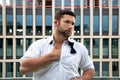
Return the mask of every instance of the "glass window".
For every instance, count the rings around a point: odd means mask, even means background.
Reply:
[[[88,0],[83,0],[83,4],[85,8],[89,8],[90,1]]]
[[[16,77],[22,77],[22,75],[19,70],[20,64],[19,62],[16,62]]]
[[[108,35],[108,33],[109,31],[108,32],[109,26],[109,22],[108,18],[109,20],[108,15],[103,15],[102,18],[102,34],[104,35]]]
[[[112,53],[112,58],[118,58],[118,39],[112,39],[112,51],[111,49]]]
[[[81,42],[81,39],[79,38],[74,38],[74,40],[78,41],[76,42]]]
[[[84,18],[84,25],[83,28],[84,26],[83,30],[84,28],[83,32],[84,30],[84,35],[90,35],[90,16],[89,15],[85,15]]]
[[[26,34],[28,35],[32,35],[33,31],[33,26],[32,28],[33,24],[32,21],[33,23],[32,15],[26,15]]]
[[[13,0],[6,0],[6,7],[8,8],[12,8],[13,6]]]
[[[85,38],[84,40],[84,44],[88,50],[89,55],[90,53],[90,39],[89,38]]]
[[[32,43],[32,38],[27,38],[26,41],[26,51],[28,48]]]
[[[11,62],[6,62],[6,77],[13,77],[13,63]]]
[[[22,8],[22,0],[16,0],[16,8]]]
[[[0,47],[0,59],[3,59],[3,39],[0,39],[0,44],[1,42]]]
[[[102,0],[102,4],[103,8],[108,8],[108,2],[110,1],[106,0]]]
[[[23,39],[16,39],[16,58],[18,59],[23,56]]]
[[[13,33],[13,15],[7,15],[6,18],[6,34],[8,35],[12,35]]]
[[[45,32],[46,30],[46,35],[51,35],[52,33],[52,16],[50,15],[46,15],[46,28]]]
[[[8,59],[12,59],[13,55],[13,45],[12,47],[13,43],[13,39],[9,38],[11,39],[6,39],[6,58]]]
[[[113,15],[112,18],[112,34],[114,35],[118,35],[118,15]]]
[[[94,15],[93,21],[94,19],[93,28],[94,35],[99,35],[99,15]]]
[[[33,0],[26,0],[26,3],[27,7],[32,7],[32,4]]]
[[[42,35],[42,15],[36,15],[36,34],[38,35]]]
[[[23,30],[22,21],[22,15],[16,15],[16,34],[18,35],[22,35],[23,34]]]
[[[109,58],[109,40],[107,39],[103,39],[103,58]]]
[[[98,8],[99,6],[99,0],[94,0],[94,3],[93,4],[95,8]]]
[[[74,31],[75,36],[76,35],[80,35],[80,16],[77,15],[75,24]]]
[[[100,74],[100,62],[93,62],[95,67],[95,76],[99,76]]]
[[[112,62],[112,76],[119,76],[119,63],[117,62]]]
[[[93,58],[99,58],[99,39],[95,38],[94,40],[93,38]]]
[[[78,8],[79,6],[80,8],[80,0],[74,0],[74,6]]]
[[[42,0],[36,0],[36,4],[37,8],[38,6],[42,6]]]
[[[0,36],[2,33],[2,15],[0,13]]]
[[[0,62],[0,77],[2,77],[2,70],[3,72],[2,68],[3,70],[2,66],[2,62]]]
[[[57,8],[61,8],[61,0],[55,0],[55,7]]]
[[[71,0],[64,0],[64,5],[65,7],[69,7],[70,9],[71,5]]]
[[[109,62],[102,62],[102,76],[109,76]]]
[[[112,0],[112,4],[113,8],[118,8],[118,0]]]

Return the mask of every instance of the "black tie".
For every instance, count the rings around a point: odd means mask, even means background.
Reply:
[[[76,52],[76,51],[73,47],[74,43],[69,41],[68,40],[68,44],[71,48],[71,52],[70,50],[71,54],[75,54]]]

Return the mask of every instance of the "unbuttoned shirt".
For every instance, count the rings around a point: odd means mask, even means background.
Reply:
[[[68,40],[65,40],[62,45],[60,60],[59,61],[55,61],[50,64],[47,66],[43,68],[38,71],[33,73],[33,78],[31,79],[36,80],[69,80],[74,77],[76,76],[80,76],[79,72],[78,71],[79,68],[83,70],[94,68],[93,63],[90,58],[88,54],[88,52],[85,46],[80,43],[81,42],[76,42],[75,40],[68,38]],[[41,39],[36,41],[32,43],[28,49],[23,57],[21,57],[20,62],[20,63],[27,58],[38,57],[40,57],[49,53],[53,49],[54,45],[54,43],[53,36],[50,37],[46,39]],[[73,53],[75,54],[70,53],[71,48],[68,44],[69,41],[73,43],[74,43],[73,48],[75,49],[76,53]]]

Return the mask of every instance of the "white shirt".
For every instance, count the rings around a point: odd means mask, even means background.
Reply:
[[[78,71],[79,66],[80,68],[80,69],[84,70],[92,68],[94,68],[93,63],[90,58],[88,54],[88,52],[85,46],[80,43],[75,41],[75,40],[68,38],[69,39],[65,41],[64,42],[62,46],[62,49],[60,59],[59,61],[52,62],[51,64],[42,69],[38,71],[33,73],[33,80],[69,80],[74,77],[76,76],[80,76],[79,72]],[[39,57],[49,53],[53,48],[54,44],[53,36],[50,37],[46,39],[44,39],[38,40],[31,44],[31,45],[26,52],[24,56],[20,59],[20,63],[22,63],[23,60],[27,58],[34,57]],[[74,43],[73,48],[75,49],[76,53],[72,54],[71,52],[70,54],[71,47],[68,45],[68,41],[69,41],[73,43]]]

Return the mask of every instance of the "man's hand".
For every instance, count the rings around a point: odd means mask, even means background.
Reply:
[[[53,60],[58,61],[60,58],[61,50],[61,46],[63,46],[59,44],[55,44],[51,52],[49,53],[53,56]]]

